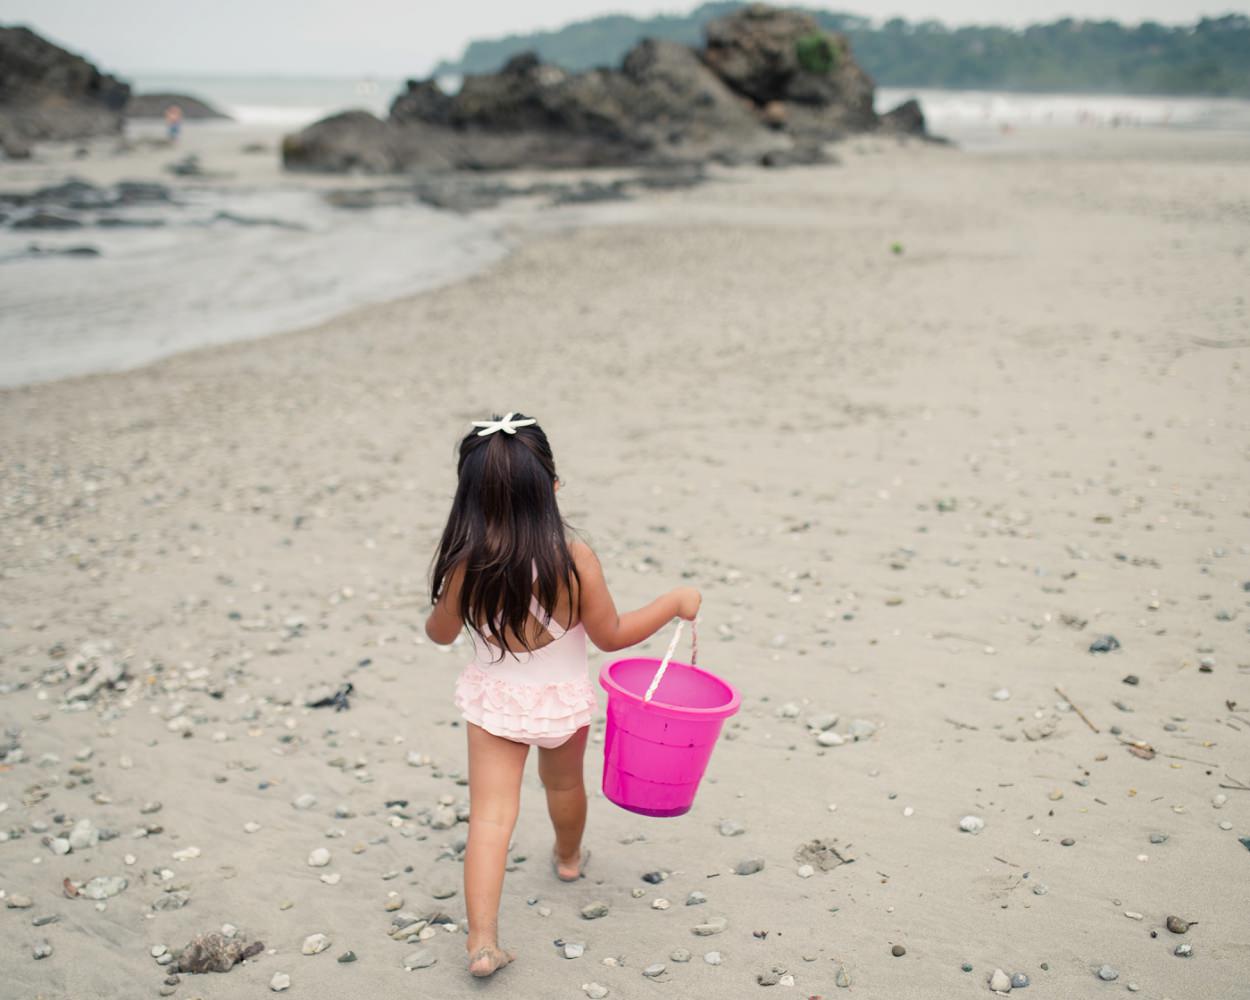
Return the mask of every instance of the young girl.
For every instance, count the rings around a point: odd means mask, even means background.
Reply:
[[[587,636],[601,651],[615,651],[646,640],[676,616],[693,620],[702,600],[698,590],[688,587],[672,590],[638,610],[618,615],[594,551],[571,536],[555,501],[559,483],[547,437],[534,419],[513,413],[476,423],[459,447],[457,491],[432,569],[432,610],[425,632],[438,644],[451,644],[467,625],[475,656],[456,682],[455,701],[467,723],[470,803],[469,834],[464,863],[470,973],[484,978],[514,959],[498,945],[497,924],[507,853],[518,812],[522,776],[530,745],[538,747],[538,767],[555,836],[551,863],[557,878],[570,883],[582,877],[590,853],[581,847],[587,804],[582,772],[588,727],[597,702],[587,672]]]

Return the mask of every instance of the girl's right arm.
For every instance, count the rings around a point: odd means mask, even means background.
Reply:
[[[428,637],[439,645],[450,645],[460,634],[465,625],[459,616],[460,595],[463,578],[463,564],[456,566],[448,575],[439,598],[427,619],[425,630]]]
[[[618,614],[607,586],[599,560],[588,546],[577,539],[570,547],[580,581],[579,615],[589,637],[596,647],[606,652],[619,650],[640,643],[657,632],[676,616],[693,621],[701,604],[701,593],[694,587],[683,587],[670,591],[643,607],[624,614]]]

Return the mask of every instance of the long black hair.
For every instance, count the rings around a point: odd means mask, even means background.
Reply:
[[[572,598],[580,581],[566,538],[568,527],[559,510],[555,493],[558,478],[550,445],[544,431],[535,423],[508,433],[501,430],[481,437],[475,428],[460,441],[457,467],[458,483],[452,506],[431,570],[431,602],[436,604],[456,566],[463,565],[464,572],[458,611],[461,620],[487,643],[493,638],[503,654],[510,646],[504,635],[512,634],[529,651],[534,651],[525,627],[533,596],[550,617],[562,590]],[[524,414],[513,413],[513,420],[529,419]]]

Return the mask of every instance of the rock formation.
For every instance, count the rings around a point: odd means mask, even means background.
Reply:
[[[9,156],[29,154],[29,142],[37,140],[72,140],[120,132],[123,122],[122,113],[130,94],[129,85],[100,71],[86,60],[51,43],[24,27],[0,27],[0,142]]]
[[[445,94],[434,80],[413,80],[393,102],[386,121],[362,111],[335,115],[283,140],[284,165],[292,169],[380,173],[425,168],[491,169],[527,166],[550,167],[665,164],[708,161],[784,163],[820,162],[817,144],[850,132],[882,127],[873,107],[873,81],[855,62],[844,36],[823,32],[809,15],[755,4],[709,24],[706,48],[697,51],[672,42],[644,40],[627,54],[619,68],[570,73],[525,54],[515,56],[497,73],[467,76],[458,94]],[[893,112],[887,126],[893,131],[916,132],[914,116]]]
[[[163,119],[166,109],[174,104],[181,109],[184,120],[230,120],[230,116],[226,114],[204,101],[191,95],[167,93],[133,94],[124,108],[126,118],[145,119]]]

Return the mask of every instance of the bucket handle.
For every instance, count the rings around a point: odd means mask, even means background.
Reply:
[[[685,621],[679,618],[673,635],[667,650],[646,691],[643,699],[644,703],[649,703],[663,678],[669,664],[676,650]],[[691,621],[691,639],[692,645],[691,664],[697,663],[698,642],[697,637],[697,618]]]

